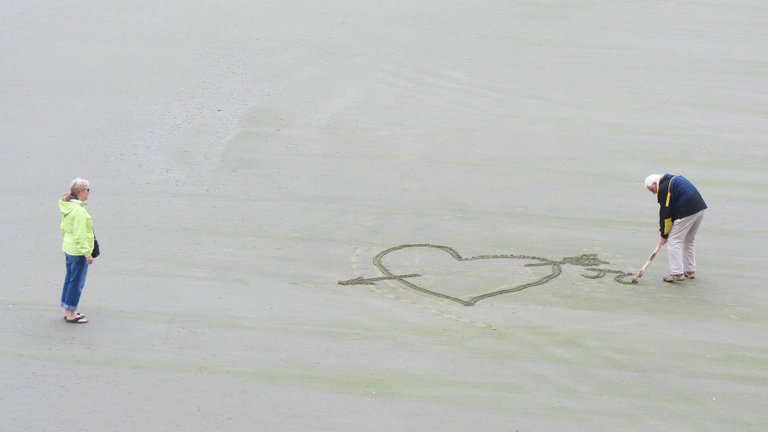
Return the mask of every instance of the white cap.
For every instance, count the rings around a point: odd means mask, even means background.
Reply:
[[[645,186],[646,188],[650,188],[653,184],[658,184],[662,176],[661,174],[652,174],[648,176],[647,176],[645,180]]]

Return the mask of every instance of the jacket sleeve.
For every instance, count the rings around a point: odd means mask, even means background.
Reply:
[[[89,256],[91,255],[93,248],[93,236],[88,229],[88,219],[89,217],[87,213],[84,209],[79,209],[72,212],[71,216],[73,219],[73,230],[72,235],[74,247],[78,250],[78,255]]]
[[[660,206],[659,215],[660,234],[662,238],[668,238],[671,230],[673,221],[672,202],[672,198],[670,189],[672,186],[672,180],[666,183],[666,188],[659,189],[658,194],[658,201]]]

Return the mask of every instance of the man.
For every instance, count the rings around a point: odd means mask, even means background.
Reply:
[[[681,175],[663,174],[650,174],[645,181],[645,185],[648,190],[656,195],[660,208],[659,214],[660,236],[659,245],[668,245],[668,255],[670,271],[670,275],[663,278],[664,282],[677,282],[695,278],[695,237],[703,218],[704,210],[708,208],[700,193],[692,183]]]

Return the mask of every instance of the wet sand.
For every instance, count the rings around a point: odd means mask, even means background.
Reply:
[[[768,9],[758,1],[621,4],[413,2],[110,2],[10,2],[0,6],[2,169],[6,187],[5,262],[2,268],[0,373],[6,389],[0,397],[8,429],[97,431],[152,430],[483,431],[762,431],[768,427],[768,339],[768,300],[764,287],[767,146]],[[612,271],[637,272],[657,242],[657,205],[641,184],[653,172],[684,174],[698,186],[709,205],[698,239],[698,279],[671,285],[660,280],[668,272],[664,250],[637,285],[624,285],[563,259],[593,253]],[[57,306],[64,269],[56,201],[75,175],[91,179],[90,207],[103,253],[91,269],[80,307],[92,321],[79,327],[65,323]],[[483,299],[470,306],[419,290],[395,279],[374,280],[368,285],[339,285],[344,279],[386,277],[373,258],[394,247],[427,244],[442,248],[402,248],[382,258],[379,265],[419,287],[463,299],[524,285],[550,274],[550,268],[525,266],[539,261],[497,257],[526,256],[562,263],[560,274],[543,284]],[[496,257],[462,261],[444,252],[449,248],[464,257]]]

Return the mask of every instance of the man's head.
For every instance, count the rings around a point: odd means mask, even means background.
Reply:
[[[658,193],[658,184],[662,176],[661,174],[652,174],[647,176],[645,180],[645,186],[651,193],[656,194]]]

